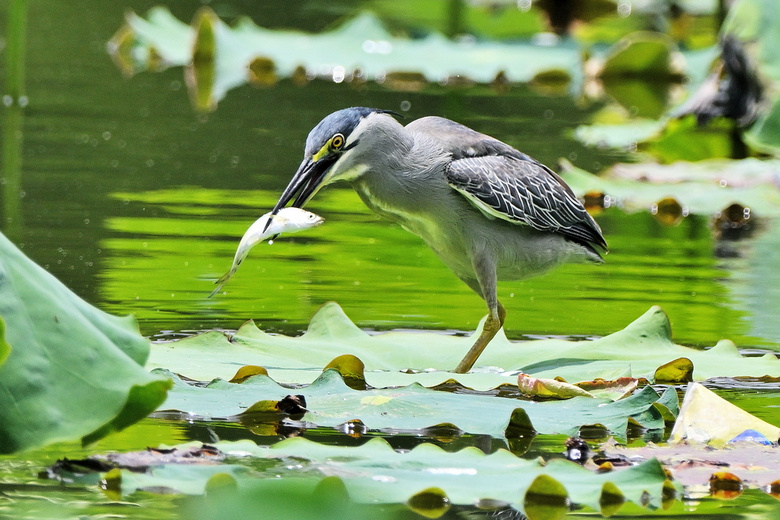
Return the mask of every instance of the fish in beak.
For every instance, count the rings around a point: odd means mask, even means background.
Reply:
[[[338,157],[323,157],[316,161],[309,158],[305,159],[301,164],[288,185],[283,192],[270,214],[275,216],[290,200],[295,199],[291,207],[301,208],[313,197],[322,186],[328,171],[331,167],[337,161]],[[269,218],[266,228],[271,223]]]

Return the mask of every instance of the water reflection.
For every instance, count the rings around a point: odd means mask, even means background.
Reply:
[[[338,301],[352,319],[365,328],[384,329],[401,327],[470,330],[483,315],[482,303],[438,261],[419,239],[369,213],[350,189],[325,189],[313,208],[327,220],[322,227],[256,247],[222,294],[207,300],[215,279],[228,267],[238,239],[255,217],[273,204],[277,191],[252,191],[249,198],[239,191],[183,188],[121,195],[138,216],[109,218],[105,223],[114,236],[101,242],[107,268],[101,274],[103,298],[109,306],[133,311],[148,330],[200,329],[218,326],[236,327],[247,318],[254,318],[262,328],[292,334],[304,329],[318,307],[329,300]],[[500,284],[500,297],[519,312],[508,325],[510,337],[535,334],[602,335],[619,329],[657,303],[672,316],[676,341],[711,347],[721,337],[744,338],[744,332],[734,317],[729,290],[723,282],[724,273],[713,253],[715,243],[706,218],[689,216],[674,227],[663,226],[648,213],[626,214],[612,207],[598,216],[613,249],[601,268],[572,265],[535,280]],[[220,216],[204,220],[203,213]]]
[[[0,41],[0,49],[5,51],[2,56],[5,67],[2,96],[2,125],[3,131],[0,137],[0,159],[2,166],[0,173],[0,190],[3,202],[0,228],[9,238],[17,240],[21,237],[22,226],[21,207],[22,190],[21,186],[24,110],[29,101],[25,93],[25,68],[27,17],[27,0],[10,0],[7,9],[7,28],[5,42]],[[7,49],[2,49],[3,43]]]
[[[12,240],[17,240],[21,237],[23,228],[21,207],[22,199],[21,179],[22,175],[23,111],[23,107],[9,95],[3,98],[3,102],[8,100],[8,104],[3,107],[2,160],[2,174],[0,178],[0,190],[2,190],[2,231]]]
[[[780,321],[776,318],[780,307],[780,272],[778,268],[778,251],[780,251],[780,221],[774,219],[765,221],[752,240],[730,241],[720,240],[719,252],[727,248],[734,254],[726,255],[719,263],[722,269],[730,275],[726,283],[729,288],[734,308],[744,310],[749,334],[760,339],[759,345],[775,345],[780,343]]]

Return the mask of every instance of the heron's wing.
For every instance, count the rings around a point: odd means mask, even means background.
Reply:
[[[598,226],[562,179],[547,167],[503,143],[490,139],[481,148],[493,148],[494,155],[487,155],[454,157],[445,171],[448,183],[488,216],[526,225],[538,230],[557,232],[576,242],[605,249],[607,245]]]
[[[423,135],[437,143],[452,159],[445,170],[448,183],[488,216],[530,226],[536,230],[557,232],[574,241],[590,247],[595,246],[606,250],[607,246],[598,225],[586,211],[568,185],[554,172],[534,159],[503,142],[448,119],[433,116],[416,119],[405,127],[409,130]]]

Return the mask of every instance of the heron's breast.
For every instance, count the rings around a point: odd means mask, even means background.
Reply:
[[[357,192],[368,208],[379,215],[400,225],[403,229],[420,237],[436,252],[440,254],[451,249],[461,242],[462,235],[454,222],[455,218],[449,214],[448,209],[434,207],[430,201],[418,200],[411,203],[397,203],[391,200],[375,196],[371,191],[361,186],[355,186]]]

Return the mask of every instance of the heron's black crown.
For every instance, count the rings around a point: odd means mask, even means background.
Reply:
[[[351,107],[331,113],[323,119],[314,127],[307,137],[305,153],[307,157],[311,157],[316,154],[337,132],[348,138],[358,125],[363,118],[373,113],[394,113],[387,110],[365,107]]]

